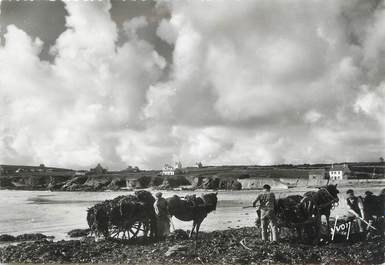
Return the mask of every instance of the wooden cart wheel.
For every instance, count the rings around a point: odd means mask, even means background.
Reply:
[[[132,239],[137,238],[140,232],[146,233],[145,232],[145,227],[143,223],[144,222],[138,221],[131,225],[125,224],[124,227],[114,227],[110,228],[110,234],[112,238],[117,238],[129,240]]]
[[[136,222],[134,225],[133,224],[129,230],[130,235],[130,239],[133,238],[137,238],[138,235],[140,231],[144,231],[141,228],[143,224],[141,223],[143,222]]]

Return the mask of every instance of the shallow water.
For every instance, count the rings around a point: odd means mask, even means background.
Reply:
[[[24,233],[41,233],[54,236],[55,240],[68,239],[67,232],[73,229],[80,228],[87,228],[86,217],[86,209],[98,202],[121,195],[127,195],[133,192],[120,191],[118,192],[60,192],[38,191],[18,191],[0,190],[0,234],[9,234],[16,235]],[[242,208],[250,205],[257,195],[259,191],[219,191],[217,210],[209,214],[202,224],[201,229],[203,231],[221,230],[229,228],[234,228],[254,225],[255,213],[254,208]],[[345,189],[340,189],[340,205],[332,211],[332,216],[336,215],[341,216],[345,214],[347,210],[345,199]],[[294,190],[274,191],[277,198],[285,196],[289,194],[301,194],[310,189],[292,189]],[[181,222],[173,217],[173,224],[176,229],[191,229],[192,222]],[[162,191],[165,198],[175,194],[183,196],[194,192],[181,191]],[[377,194],[382,187],[376,187],[372,188],[355,188],[357,195],[363,194],[365,190],[370,190]],[[199,194],[203,192],[196,192],[194,193]]]

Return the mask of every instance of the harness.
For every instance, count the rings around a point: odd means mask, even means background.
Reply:
[[[200,207],[202,207],[202,206],[206,208],[206,210],[210,211],[214,211],[216,208],[216,202],[212,201],[211,198],[212,197],[201,196],[200,198],[202,199],[204,204]]]
[[[339,205],[339,201],[338,198],[334,197],[329,191],[329,190],[325,188],[321,188],[323,189],[320,189],[320,191],[323,190],[321,191],[326,191],[326,193],[330,199],[327,203],[321,205],[325,205],[323,206],[325,207],[329,205],[333,206],[332,207],[332,209],[334,209]],[[324,207],[319,207],[322,208]]]
[[[304,197],[301,201],[301,203],[306,202],[304,201],[309,200],[320,209],[324,208],[330,205],[332,206],[332,210],[333,209],[339,205],[338,198],[335,198],[326,188],[321,188],[317,193],[316,191],[315,195],[321,196],[321,200],[325,201],[327,202],[319,204],[315,201],[315,197],[317,196],[312,196]]]
[[[211,202],[209,203],[206,199],[205,197],[207,196],[201,196],[200,198],[202,199],[204,204],[202,205],[208,207],[213,205],[213,203]]]
[[[338,206],[338,198],[334,197],[326,188],[320,188],[320,190],[311,194],[307,194],[298,202],[290,205],[288,201],[288,205],[281,205],[281,211],[284,217],[278,218],[284,221],[285,226],[290,227],[294,227],[298,228],[302,225],[310,223],[314,223],[313,216],[317,214],[322,209],[328,206],[332,205],[332,209]]]

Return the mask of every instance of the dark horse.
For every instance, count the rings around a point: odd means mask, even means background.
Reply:
[[[304,215],[304,220],[308,220],[314,217],[315,224],[314,228],[316,229],[315,234],[314,243],[318,243],[320,239],[321,233],[321,215],[325,214],[327,218],[328,229],[328,233],[330,225],[329,222],[330,212],[334,204],[339,201],[338,195],[339,191],[337,188],[337,184],[333,185],[328,185],[324,187],[319,188],[318,192],[309,192],[305,193],[304,197],[301,202],[300,207]]]
[[[290,226],[297,228],[298,234],[302,239],[302,228],[306,225],[310,223],[315,231],[314,243],[318,243],[320,239],[321,225],[321,215],[327,215],[327,223],[329,218],[331,209],[334,204],[339,201],[337,185],[329,185],[320,188],[315,192],[306,192],[303,197],[298,195],[293,195],[286,198],[278,199],[276,211],[278,219]]]
[[[176,195],[167,199],[168,205],[168,210],[170,215],[173,216],[182,221],[193,221],[192,229],[190,233],[190,238],[196,229],[196,240],[198,237],[199,229],[201,224],[208,214],[216,209],[218,199],[217,198],[217,193],[211,193],[207,194],[203,194],[201,197],[196,197],[194,206],[188,200],[182,199]]]
[[[327,231],[330,231],[330,218],[331,210],[337,206],[339,201],[338,197],[330,197],[332,196],[331,193],[323,193],[326,197],[321,199],[325,201],[325,203],[319,205],[319,213],[321,218],[323,214],[325,216],[327,225]],[[310,198],[310,199],[315,196],[316,197],[317,192],[313,191],[309,191],[305,193],[303,197],[306,198]],[[329,197],[330,199],[330,201],[329,202],[327,197]]]

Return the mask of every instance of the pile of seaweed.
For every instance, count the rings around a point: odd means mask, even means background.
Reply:
[[[125,231],[131,228],[130,224],[140,221],[144,222],[150,220],[154,220],[155,214],[153,206],[155,199],[149,191],[144,190],[135,191],[134,195],[119,196],[111,200],[106,200],[93,206],[87,210],[87,222],[90,229],[104,234],[105,236],[115,228],[115,231]]]
[[[260,264],[268,262],[274,263],[297,264],[309,263],[316,264],[379,264],[384,262],[384,241],[360,242],[352,244],[342,243],[319,246],[306,245],[287,241],[276,243],[268,243],[260,241],[258,229],[254,227],[239,228],[200,234],[198,241],[187,239],[179,229],[164,241],[155,242],[139,238],[133,241],[113,240],[95,242],[92,238],[85,238],[81,240],[76,240],[52,242],[45,240],[21,243],[15,246],[12,245],[0,248],[0,262],[7,263],[16,262],[51,263],[55,262],[64,263],[96,263],[100,262],[117,263],[149,263],[168,264],[172,263],[187,264],[217,263],[226,264]]]

